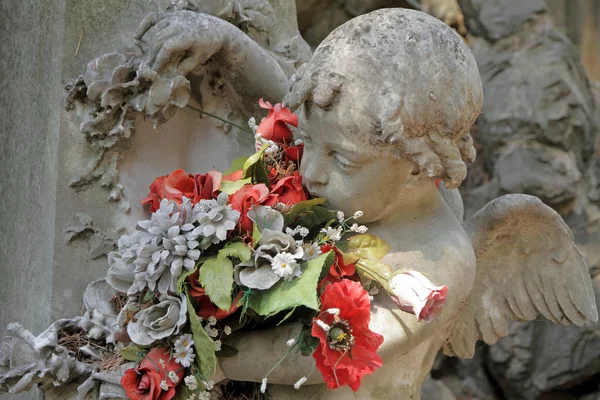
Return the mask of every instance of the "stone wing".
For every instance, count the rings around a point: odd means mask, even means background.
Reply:
[[[556,212],[533,196],[510,194],[493,200],[462,225],[471,238],[477,259],[477,270],[475,284],[469,300],[454,322],[448,339],[444,346],[444,354],[468,358],[473,356],[477,340],[483,340],[490,345],[508,334],[508,319],[524,321],[536,319],[539,313],[554,323],[582,325],[589,321],[596,321],[598,317],[591,281],[586,263],[574,243],[571,231]]]

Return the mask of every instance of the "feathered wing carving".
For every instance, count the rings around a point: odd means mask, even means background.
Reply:
[[[477,259],[477,270],[475,284],[468,303],[457,317],[448,339],[444,346],[444,354],[466,358],[473,357],[477,340],[482,340],[491,345],[508,334],[508,319],[521,320],[533,320],[540,314],[555,323],[580,325],[598,318],[593,289],[587,266],[581,254],[575,245],[571,231],[556,212],[533,196],[511,194],[494,199],[462,225],[471,238]]]

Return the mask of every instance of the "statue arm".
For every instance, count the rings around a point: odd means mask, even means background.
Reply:
[[[391,362],[398,356],[404,355],[421,343],[435,335],[439,335],[443,342],[448,326],[465,303],[472,287],[475,273],[475,258],[471,249],[465,257],[465,251],[447,250],[440,260],[433,261],[423,259],[419,252],[393,254],[384,262],[405,266],[410,265],[416,270],[423,273],[436,285],[446,284],[449,288],[448,298],[443,311],[438,319],[430,323],[418,322],[416,316],[400,311],[384,291],[377,295],[372,306],[370,329],[384,336],[384,342],[378,351],[384,363]],[[230,379],[236,380],[260,382],[265,375],[289,349],[286,344],[287,340],[297,337],[301,328],[300,324],[294,323],[268,330],[244,333],[234,337],[227,343],[239,350],[238,354],[234,357],[220,359],[219,364],[225,376]],[[271,372],[268,378],[269,383],[292,385],[303,376],[308,376],[313,368],[315,362],[313,357],[302,356],[299,352],[292,350],[281,364]],[[315,368],[313,373],[306,384],[324,383],[320,374]],[[404,269],[399,265],[396,269]]]
[[[226,21],[207,14],[188,11],[152,14],[143,21],[136,37],[147,48],[148,54],[147,61],[149,66],[161,75],[185,75],[198,72],[207,65],[215,66],[223,77],[222,83],[227,86],[237,103],[243,107],[248,114],[255,112],[258,108],[249,110],[244,106],[250,103],[254,104],[261,97],[273,102],[281,101],[288,90],[288,80],[283,70],[272,56],[238,28]]]

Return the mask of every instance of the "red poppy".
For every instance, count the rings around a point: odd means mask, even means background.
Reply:
[[[215,171],[208,171],[206,174],[198,174],[194,175],[194,181],[195,185],[194,190],[194,197],[193,202],[198,202],[203,199],[209,200],[217,197],[217,192],[220,186],[221,182],[222,176],[221,172]]]
[[[370,315],[370,303],[369,296],[360,283],[349,280],[344,280],[326,286],[321,296],[321,312],[318,318],[321,322],[317,323],[317,318],[313,319],[311,335],[319,339],[319,344],[313,355],[317,366],[329,388],[334,389],[343,385],[348,385],[355,391],[359,389],[362,377],[371,373],[382,365],[382,359],[376,352],[383,342],[384,337],[369,330]]]
[[[220,310],[215,304],[211,302],[209,297],[206,293],[204,288],[198,283],[199,271],[197,270],[187,278],[189,285],[190,283],[189,295],[195,300],[196,310],[196,314],[202,318],[207,319],[213,315],[216,319],[222,319],[234,313],[239,307],[238,301],[243,297],[243,293],[241,290],[237,296],[233,301],[229,310]]]
[[[273,106],[270,102],[265,102],[261,97],[259,104],[261,108],[269,110],[268,116],[259,124],[257,131],[264,139],[273,141],[276,143],[286,143],[292,140],[292,133],[290,128],[285,124],[289,124],[295,127],[298,127],[298,117],[287,108],[278,103]]]
[[[156,178],[150,187],[150,192],[147,197],[142,200],[142,205],[150,204],[150,211],[155,212],[160,207],[160,201],[164,198],[174,201],[178,204],[181,204],[183,196],[193,199],[194,197],[195,182],[194,178],[191,174],[187,174],[184,170],[179,169],[168,175],[167,175]]]
[[[335,253],[335,258],[329,270],[329,274],[335,277],[349,277],[355,275],[355,265],[352,263],[346,264],[345,265],[342,252],[336,247],[327,244],[320,247],[323,255],[333,249]]]
[[[128,397],[132,400],[171,400],[176,394],[175,387],[182,380],[184,373],[184,369],[171,356],[167,348],[155,348],[147,354],[137,369],[132,368],[127,370],[121,380],[121,385],[124,389]],[[170,371],[176,372],[177,378],[176,383],[167,376]],[[164,381],[169,390],[163,390],[160,383]],[[161,359],[164,363],[165,367],[162,367]]]
[[[308,197],[302,185],[302,177],[297,170],[290,175],[282,178],[274,184],[270,193],[278,195],[278,201],[289,206],[308,199]]]
[[[245,185],[233,194],[230,198],[230,202],[233,209],[240,212],[240,218],[238,225],[242,232],[252,232],[252,222],[246,213],[255,205],[259,204],[269,206],[276,204],[278,200],[276,195],[270,194],[266,185],[262,184],[257,184],[255,185]]]

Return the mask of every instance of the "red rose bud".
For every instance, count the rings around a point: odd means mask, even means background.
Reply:
[[[205,174],[198,174],[194,175],[194,181],[195,185],[194,190],[194,197],[192,201],[193,203],[197,203],[201,200],[209,200],[214,199],[218,196],[217,192],[220,186],[221,182],[222,176],[221,172],[216,171],[212,170]]]
[[[292,139],[292,133],[287,124],[297,127],[298,125],[298,119],[296,115],[290,112],[289,108],[282,107],[281,103],[278,103],[273,106],[270,102],[265,102],[261,97],[259,104],[261,108],[270,110],[267,116],[259,125],[257,131],[264,139],[271,140],[276,143],[289,143]]]

